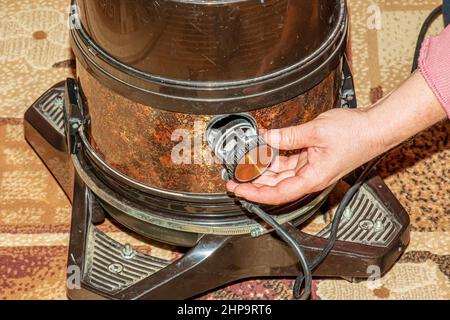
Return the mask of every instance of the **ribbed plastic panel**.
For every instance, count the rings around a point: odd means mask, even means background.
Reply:
[[[394,216],[382,203],[380,199],[364,185],[348,206],[341,220],[338,233],[338,240],[356,243],[366,244],[372,246],[387,247],[401,228],[400,222]],[[318,236],[328,238],[330,234],[331,224],[318,233]]]
[[[137,252],[113,240],[93,226],[91,224],[87,241],[87,258],[84,273],[85,279],[93,286],[105,292],[112,293],[125,289],[145,278],[146,278],[169,265],[171,261],[164,260]]]
[[[63,109],[64,101],[64,87],[59,88],[54,88],[41,98],[36,108],[49,122],[55,129],[62,133],[64,132],[64,113]]]

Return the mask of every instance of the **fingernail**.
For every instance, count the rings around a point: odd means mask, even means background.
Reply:
[[[238,185],[230,181],[231,182],[227,183],[227,190],[230,192],[234,193],[235,190],[237,186]]]
[[[233,193],[234,191],[235,196],[240,197],[242,197],[242,193],[241,195],[240,190],[240,189],[236,187],[238,186],[235,187]]]

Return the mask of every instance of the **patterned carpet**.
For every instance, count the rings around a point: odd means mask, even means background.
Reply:
[[[0,0],[0,299],[65,299],[65,271],[71,206],[54,180],[23,138],[22,120],[25,109],[51,85],[72,75],[71,53],[68,43],[65,13],[68,9],[68,0],[26,0],[22,1]],[[446,121],[417,136],[413,141],[393,152],[379,167],[383,178],[410,214],[412,222],[411,244],[399,262],[382,280],[382,287],[372,290],[364,283],[350,283],[343,280],[315,280],[313,299],[450,299],[450,123]],[[441,1],[435,0],[381,0],[375,1],[381,10],[381,30],[372,30],[366,26],[375,8],[371,0],[349,0],[352,20],[352,54],[358,96],[361,106],[375,101],[394,88],[408,76],[415,41],[422,20]],[[240,283],[208,294],[201,299],[291,299],[292,280],[253,280]],[[120,230],[108,221],[102,228],[110,236],[122,242],[128,242],[140,250],[168,259],[174,258],[180,254],[167,246],[154,243],[144,243]],[[442,28],[442,23],[435,23],[433,33]],[[323,219],[319,217],[313,223],[319,224]]]

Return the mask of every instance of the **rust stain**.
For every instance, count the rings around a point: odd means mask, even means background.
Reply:
[[[387,299],[390,295],[390,290],[387,288],[383,286],[381,287],[373,290],[374,295],[378,297],[383,299]]]
[[[78,74],[91,121],[88,130],[89,136],[92,144],[105,161],[124,174],[134,179],[153,187],[191,193],[226,193],[225,187],[221,177],[222,166],[205,162],[201,164],[194,163],[198,156],[202,157],[210,152],[207,146],[204,142],[197,154],[193,156],[191,164],[176,164],[170,160],[173,148],[181,142],[172,140],[172,133],[177,129],[183,129],[189,132],[191,141],[203,139],[203,132],[194,132],[194,123],[200,123],[204,128],[213,116],[207,115],[197,115],[169,112],[134,102],[116,93],[102,85],[80,66],[78,70]],[[311,90],[300,96],[274,106],[258,110],[250,113],[257,121],[261,129],[273,129],[301,124],[313,119],[323,112],[334,107],[338,101],[339,68],[334,71],[323,81]]]
[[[35,40],[43,40],[47,38],[48,36],[46,32],[42,31],[37,31],[32,34],[34,35],[32,35]]]

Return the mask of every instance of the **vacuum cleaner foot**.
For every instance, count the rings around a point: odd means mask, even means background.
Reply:
[[[62,100],[64,96],[64,83],[60,83],[44,94],[25,114],[25,137],[48,167],[73,203],[72,221],[68,261],[69,271],[80,270],[81,283],[68,289],[68,296],[72,299],[184,299],[194,297],[213,289],[243,279],[259,277],[296,277],[300,271],[297,259],[289,247],[274,234],[266,234],[253,239],[250,235],[232,236],[202,235],[195,246],[177,261],[168,261],[140,253],[129,246],[118,243],[99,230],[96,225],[102,222],[108,214],[100,204],[96,196],[83,182],[74,170],[68,153],[64,131],[64,115]],[[314,271],[314,276],[327,277],[339,277],[347,279],[364,279],[369,277],[374,267],[381,276],[390,269],[405,249],[409,241],[409,217],[379,176],[374,175],[360,190],[348,206],[339,227],[338,240],[330,254]],[[288,223],[283,226],[301,245],[308,259],[313,259],[326,245],[330,230],[329,225],[315,235],[305,233],[298,227]],[[68,284],[73,275],[68,272]]]

